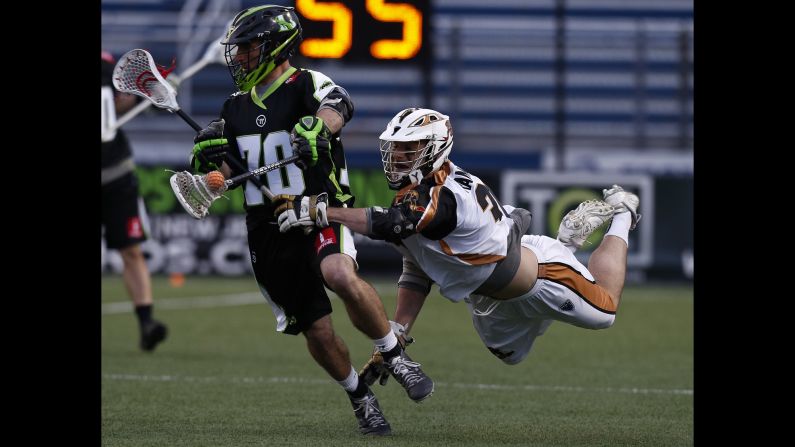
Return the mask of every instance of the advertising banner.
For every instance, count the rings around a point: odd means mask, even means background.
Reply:
[[[642,219],[640,227],[630,233],[628,267],[634,279],[658,278],[693,279],[693,176],[669,176],[657,177],[647,174],[552,173],[529,170],[509,170],[481,169],[476,173],[492,190],[502,203],[526,208],[534,214],[530,233],[555,237],[562,217],[584,200],[602,198],[602,189],[617,183],[640,196]],[[188,274],[247,275],[252,273],[248,254],[242,192],[239,188],[226,193],[227,198],[215,201],[207,218],[197,220],[185,213],[174,197],[168,182],[172,165],[138,166],[136,171],[149,217],[149,240],[142,245],[152,274],[181,273]],[[401,267],[400,256],[389,244],[355,234],[360,272],[393,275],[397,278]],[[388,206],[395,193],[387,188],[381,169],[350,169],[347,175],[356,198],[355,207]],[[102,239],[102,272],[122,272],[122,262],[117,251],[107,249]],[[576,254],[584,264],[605,233],[606,226],[599,229]]]
[[[629,268],[646,268],[652,264],[654,249],[653,244],[655,228],[654,205],[654,183],[651,176],[641,175],[575,173],[557,173],[505,170],[502,175],[500,198],[504,203],[528,209],[533,215],[530,233],[556,237],[563,216],[583,201],[593,199],[602,200],[602,188],[608,188],[615,183],[640,196],[643,224],[631,232],[627,262]],[[575,253],[578,259],[586,265],[591,252],[597,247],[607,229],[607,224],[594,232],[583,247]]]

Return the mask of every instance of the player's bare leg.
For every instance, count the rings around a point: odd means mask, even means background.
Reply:
[[[316,362],[336,381],[342,381],[348,376],[351,366],[349,351],[343,341],[335,332],[333,328],[330,315],[326,315],[313,323],[304,333],[307,343],[308,350]]]
[[[618,307],[623,289],[625,280],[627,255],[628,247],[627,243],[619,237],[612,235],[606,235],[600,244],[591,255],[588,264],[588,269],[595,279],[598,284],[607,290],[613,300],[616,307]]]
[[[337,336],[333,328],[330,315],[326,315],[317,320],[304,332],[307,342],[308,350],[316,362],[336,381],[344,388],[347,392],[359,424],[359,429],[362,434],[387,435],[391,433],[391,427],[381,411],[380,406],[375,396],[364,381],[360,379],[358,375],[351,365],[349,351],[341,338]]]
[[[355,272],[353,260],[347,255],[339,253],[325,257],[321,262],[320,268],[324,279],[330,288],[339,295],[346,307],[347,312],[352,322],[356,328],[372,339],[378,339],[392,332],[382,303],[377,293],[370,284],[360,278]]]
[[[421,369],[421,364],[413,361],[408,357],[400,344],[389,323],[380,298],[374,288],[355,273],[353,260],[349,256],[340,253],[325,257],[321,262],[321,271],[326,282],[340,297],[346,305],[346,309],[354,326],[372,339],[376,348],[383,356],[384,364],[398,383],[402,385],[413,402],[420,402],[430,396],[434,389],[434,383]]]
[[[150,275],[140,244],[135,244],[119,250],[124,264],[123,279],[129,295],[134,305],[136,315],[139,321],[140,337],[140,347],[145,351],[151,351],[167,337],[167,326],[151,317],[153,301]]]
[[[604,200],[616,210],[611,224],[602,242],[593,253],[589,260],[588,268],[598,283],[608,291],[618,307],[625,282],[626,272],[626,263],[628,247],[628,234],[630,230],[634,229],[641,216],[637,211],[639,204],[639,198],[634,194],[625,191],[618,185],[614,184],[612,188],[603,190]]]
[[[119,250],[121,256],[123,261],[123,278],[125,286],[132,301],[135,306],[149,305],[152,304],[152,298],[150,274],[143,253],[139,244],[135,244]]]

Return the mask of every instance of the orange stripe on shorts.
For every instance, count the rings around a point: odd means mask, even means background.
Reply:
[[[587,279],[578,272],[567,265],[559,263],[539,263],[539,269],[538,278],[555,282],[565,286],[574,292],[598,310],[610,314],[615,314],[617,308],[609,293],[601,286]]]

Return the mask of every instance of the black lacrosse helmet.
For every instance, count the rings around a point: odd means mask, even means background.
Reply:
[[[260,82],[276,67],[292,56],[302,39],[302,29],[294,8],[277,5],[263,5],[242,10],[234,18],[225,38],[221,43],[225,46],[225,58],[232,77],[239,90],[244,92],[248,91]],[[242,63],[235,58],[239,44],[252,42],[256,40],[262,40],[261,44],[248,50],[253,51],[260,50],[256,66],[247,71]]]

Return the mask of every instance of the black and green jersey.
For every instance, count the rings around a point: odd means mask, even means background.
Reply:
[[[301,117],[316,114],[320,103],[337,85],[324,74],[315,71],[291,67],[276,80],[267,87],[258,86],[246,93],[236,93],[226,100],[222,109],[221,118],[225,119],[224,133],[232,148],[232,156],[238,158],[249,171],[276,162],[292,155],[290,132]],[[303,171],[293,164],[264,174],[259,179],[275,194],[311,195],[327,192],[332,206],[348,205],[352,207],[354,199],[349,189],[346,163],[339,132],[332,137],[330,157],[319,160],[315,166]],[[251,181],[245,183],[245,204],[248,228],[264,221],[275,221],[272,204]]]

